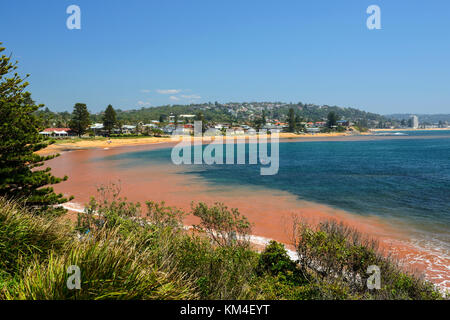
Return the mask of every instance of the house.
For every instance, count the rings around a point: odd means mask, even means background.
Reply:
[[[72,130],[69,128],[47,128],[40,132],[38,133],[41,134],[41,135],[49,137],[60,137],[58,138],[74,135]]]
[[[245,133],[245,131],[243,127],[233,127],[232,130],[233,130],[233,134],[236,135],[244,135]]]
[[[350,124],[348,120],[338,120],[337,123],[338,126],[341,126],[348,127]]]
[[[268,133],[269,132],[279,132],[282,127],[278,124],[279,125],[275,124],[269,124],[269,123],[265,125],[261,128],[264,129],[266,129]]]
[[[100,128],[100,130],[104,128],[103,124],[101,123],[94,123],[94,124],[90,126],[90,129],[96,130],[95,129],[99,130]]]
[[[102,123],[95,123],[89,127],[91,131],[92,129],[94,136],[100,135],[104,135],[104,127]]]
[[[194,126],[191,124],[186,124],[182,126],[183,133],[185,134],[189,134],[189,135],[194,133]]]
[[[156,124],[152,123],[150,124],[144,124],[143,127],[152,128],[158,128],[158,126]]]
[[[318,133],[320,132],[320,128],[314,127],[310,127],[306,128],[307,133],[313,133],[311,134]]]
[[[167,125],[165,129],[164,132],[169,133],[173,135],[180,135],[184,136],[185,135],[189,135],[193,134],[194,130],[194,128],[192,124],[186,124],[184,125],[179,125],[175,128],[176,127],[172,125],[171,128],[166,128],[168,127]]]
[[[175,130],[175,126],[173,125],[169,125],[171,124],[167,125],[164,127],[162,129],[165,134],[172,134]]]
[[[153,132],[151,131],[155,129],[159,129],[159,128],[156,124],[152,123],[148,124],[144,124],[143,123],[141,132],[145,134],[150,134],[148,133]]]
[[[215,136],[220,136],[222,135],[222,131],[214,128],[210,128],[208,129],[207,129],[203,135],[206,136],[210,136],[208,137]]]
[[[197,116],[190,114],[183,114],[178,117],[182,118],[194,118]]]
[[[123,134],[131,134],[136,132],[136,126],[134,125],[124,125],[123,124],[122,129]]]
[[[324,127],[328,124],[327,123],[326,121],[319,121],[314,124],[318,127]]]
[[[213,127],[216,129],[220,130],[224,128],[227,128],[227,126],[223,124],[219,124],[221,123],[217,124]]]

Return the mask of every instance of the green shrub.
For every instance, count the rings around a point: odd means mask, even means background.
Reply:
[[[202,236],[192,235],[185,233],[173,233],[169,235],[166,230],[166,235],[162,237],[155,237],[155,241],[165,243],[156,245],[153,250],[158,253],[165,252],[161,260],[172,265],[176,272],[189,275],[192,280],[196,283],[198,292],[201,299],[243,299],[250,298],[249,293],[251,280],[256,277],[255,269],[258,259],[258,254],[248,249],[238,246],[231,246],[221,247],[212,245],[209,239]]]
[[[183,229],[182,220],[184,213],[178,209],[151,201],[146,202],[147,211],[145,215],[146,219],[139,218],[142,213],[138,204],[128,203],[119,197],[120,189],[119,185],[112,185],[99,188],[100,202],[92,198],[85,213],[79,214],[78,230],[83,231],[89,230],[88,235],[94,236],[97,232],[106,229],[116,228],[121,236],[127,237],[133,234],[140,234],[133,240],[147,250],[155,264],[182,277],[188,275],[197,288],[193,289],[204,299],[238,299],[248,297],[250,279],[256,277],[254,270],[257,264],[258,254],[248,249],[248,244],[244,245],[239,241],[218,242],[225,245],[220,247],[202,232],[200,236],[187,232]],[[246,217],[240,217],[239,213],[235,210],[228,211],[222,204],[211,207],[201,204],[195,208],[201,217],[208,220],[205,225],[211,226],[210,232],[222,234],[231,230],[238,230],[247,236],[245,225]],[[216,229],[212,229],[213,224]]]
[[[431,283],[424,280],[412,271],[403,269],[394,259],[379,252],[377,242],[366,239],[357,231],[344,225],[331,221],[326,221],[313,228],[303,223],[297,224],[297,241],[296,245],[300,266],[305,273],[309,273],[318,279],[320,284],[333,284],[339,281],[340,286],[346,287],[349,294],[368,299],[435,299],[442,296]],[[380,268],[381,282],[381,289],[368,289],[367,282],[370,275],[366,272],[371,264]]]
[[[251,232],[251,225],[245,216],[242,216],[236,208],[229,210],[223,203],[215,203],[215,205],[210,207],[203,203],[200,203],[196,205],[192,204],[192,214],[200,218],[200,224],[194,226],[195,229],[199,231],[204,232],[219,246],[232,246],[236,245],[245,247],[249,247],[249,235]]]
[[[306,279],[298,267],[297,263],[292,260],[288,255],[284,245],[275,241],[270,241],[261,254],[258,263],[257,270],[260,275],[266,272],[273,276],[278,277],[278,281],[282,281],[292,285],[298,285],[304,283]]]
[[[76,230],[82,233],[86,233],[105,228],[112,229],[119,228],[123,234],[136,232],[140,224],[134,222],[140,222],[144,225],[145,221],[141,217],[140,204],[136,203],[128,202],[126,198],[120,198],[121,186],[113,183],[107,186],[102,186],[97,189],[98,190],[100,201],[93,197],[92,196],[89,203],[86,207],[84,213],[79,213],[77,221]]]
[[[183,211],[173,207],[165,206],[165,202],[158,203],[154,201],[147,201],[146,204],[147,209],[146,216],[148,221],[154,225],[158,227],[162,227],[183,228],[183,219],[185,215]]]

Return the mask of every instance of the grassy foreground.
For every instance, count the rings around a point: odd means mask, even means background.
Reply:
[[[162,203],[148,202],[143,206],[127,202],[113,194],[112,198],[105,197],[100,201],[92,200],[84,214],[80,214],[75,226],[63,218],[39,216],[25,209],[17,202],[0,198],[0,299],[301,299],[442,299],[442,295],[431,284],[412,274],[405,272],[392,260],[376,252],[376,244],[365,240],[355,231],[331,221],[315,227],[295,222],[297,252],[301,258],[297,261],[291,261],[282,244],[271,242],[260,254],[252,249],[248,239],[251,226],[239,212],[218,204],[209,207],[202,203],[192,206],[192,213],[201,219],[201,223],[192,230],[187,230],[180,224],[185,213]],[[381,289],[367,289],[367,267],[376,264],[381,270]],[[71,274],[69,267],[75,265],[81,270],[80,289],[69,289],[67,283]],[[104,189],[103,196],[110,191]]]

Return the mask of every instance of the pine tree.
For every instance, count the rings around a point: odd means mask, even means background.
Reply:
[[[30,93],[24,90],[29,84],[16,73],[17,61],[13,63],[10,56],[2,55],[0,59],[0,186],[0,195],[9,198],[15,198],[21,200],[26,205],[35,209],[40,213],[44,212],[59,213],[66,212],[62,207],[54,206],[69,201],[60,194],[56,194],[50,185],[55,184],[67,179],[67,177],[59,178],[52,176],[50,167],[39,171],[37,168],[43,165],[45,161],[54,158],[60,155],[42,156],[35,153],[53,142],[46,142],[39,133],[42,128],[42,120],[35,115],[36,111],[44,105],[35,105]],[[0,53],[6,48],[0,47]]]
[[[330,129],[331,128],[337,125],[337,122],[339,119],[338,115],[333,111],[332,111],[328,113],[327,120],[328,118],[327,125]]]
[[[300,115],[297,114],[295,117],[296,128],[298,132],[302,131],[303,133],[305,130],[305,126],[303,123],[302,125],[303,119]]]
[[[77,135],[81,137],[87,130],[87,129],[90,124],[90,115],[87,109],[87,108],[86,104],[80,103],[76,103],[74,107],[74,109],[72,113],[72,118],[69,124],[70,129],[77,133]]]
[[[264,109],[262,112],[262,120],[261,118],[262,125],[265,125],[267,121],[266,120],[266,112]]]
[[[103,124],[104,128],[108,133],[108,135],[111,135],[112,130],[114,129],[117,123],[116,114],[116,113],[112,105],[108,105],[105,111],[103,119]]]
[[[288,128],[289,132],[294,132],[296,128],[295,116],[295,112],[293,108],[290,108],[289,111],[288,119],[288,123],[289,127]]]

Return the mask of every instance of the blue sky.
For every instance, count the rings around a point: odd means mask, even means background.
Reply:
[[[110,103],[117,108],[128,109],[167,104],[184,104],[193,102],[266,101],[303,102],[354,107],[378,113],[450,113],[450,0],[417,1],[411,0],[382,1],[378,0],[252,1],[140,0],[121,1],[117,0],[33,0],[3,1],[0,13],[0,40],[19,62],[21,73],[31,73],[29,89],[36,100],[53,110],[71,110],[75,102],[84,102],[93,113],[102,110]],[[69,30],[66,26],[66,7],[76,3],[81,9],[81,30]],[[367,6],[375,4],[381,8],[381,30],[367,30]]]

